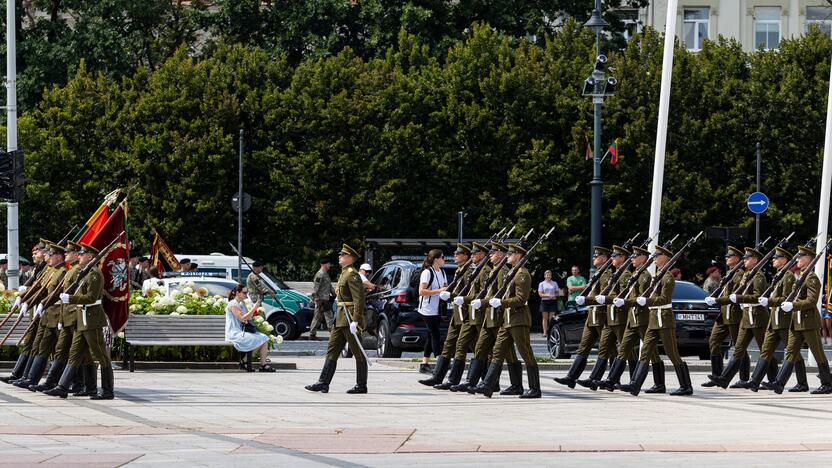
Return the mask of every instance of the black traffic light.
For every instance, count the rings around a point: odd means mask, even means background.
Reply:
[[[21,201],[23,197],[25,183],[24,166],[24,154],[23,150],[17,150],[10,152],[4,151],[0,153],[0,199],[8,202],[17,203]]]

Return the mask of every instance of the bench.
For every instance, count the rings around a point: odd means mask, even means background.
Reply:
[[[177,316],[163,315],[135,315],[131,314],[124,331],[125,346],[123,356],[123,368],[128,368],[131,373],[135,371],[135,362],[131,348],[135,346],[233,346],[230,342],[225,341],[225,315],[181,315]],[[247,370],[251,372],[252,362],[251,352],[245,353]]]
[[[18,345],[29,325],[30,321],[28,316],[24,316],[21,320],[8,339],[3,345],[6,346],[14,347]],[[14,324],[17,319],[17,312],[15,312],[13,316],[0,328],[0,341],[7,334]],[[0,315],[0,321],[5,318],[7,313]]]

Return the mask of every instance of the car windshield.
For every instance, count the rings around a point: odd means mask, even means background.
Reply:
[[[209,296],[219,295],[227,298],[231,290],[235,284],[227,281],[207,280],[196,281],[188,280],[184,280],[180,282],[171,282],[171,291],[184,289],[186,284],[190,285],[191,282],[195,285],[194,289],[205,288],[208,292]]]
[[[279,288],[283,290],[287,290],[292,289],[273,274],[272,273],[267,271],[263,271],[263,273],[260,273],[266,276],[274,282],[278,287]]]
[[[698,300],[704,300],[708,294],[701,288],[692,283],[686,282],[676,282],[673,293],[673,301]]]

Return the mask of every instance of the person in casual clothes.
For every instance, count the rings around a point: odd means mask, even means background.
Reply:
[[[569,293],[567,303],[574,303],[576,298],[584,289],[587,283],[586,279],[580,273],[580,268],[576,265],[571,268],[572,275],[567,278],[567,289]]]
[[[441,301],[439,294],[447,288],[447,278],[441,267],[445,264],[443,252],[438,249],[431,249],[422,263],[423,270],[420,276],[419,291],[419,305],[418,310],[424,321],[429,334],[425,344],[423,358],[419,371],[423,373],[433,373],[427,362],[432,352],[437,358],[442,351],[442,345],[439,327],[440,320],[439,307]]]
[[[543,337],[548,337],[548,325],[549,321],[557,312],[557,299],[559,290],[559,286],[552,278],[553,275],[551,269],[544,272],[544,281],[540,282],[538,288],[538,293],[541,299],[540,309],[542,320]]]
[[[331,300],[335,292],[328,272],[331,266],[330,260],[324,257],[320,259],[320,268],[313,278],[313,287],[312,300],[315,305],[315,309],[313,319],[310,326],[309,339],[315,339],[318,326],[324,321],[326,322],[328,331],[332,329],[334,318],[332,314],[331,304]]]
[[[720,269],[715,266],[710,266],[706,271],[707,278],[705,280],[702,287],[708,294],[710,294],[717,289],[722,279],[722,273]]]
[[[0,259],[0,283],[2,283],[3,289],[7,288],[8,284],[7,276],[8,264],[8,260],[5,258]]]
[[[229,300],[226,310],[225,340],[229,342],[241,353],[258,351],[260,363],[259,372],[276,372],[267,362],[269,337],[261,332],[244,332],[244,324],[250,321],[261,306],[260,300],[256,302],[250,310],[246,304],[247,290],[239,283],[229,294]]]
[[[374,291],[377,287],[368,279],[372,273],[372,268],[369,264],[365,263],[360,266],[359,271],[359,275],[362,281],[362,283],[368,291]]]

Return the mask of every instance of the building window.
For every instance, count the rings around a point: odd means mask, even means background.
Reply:
[[[629,42],[634,35],[641,32],[641,23],[638,16],[638,10],[632,9],[622,9],[618,11],[624,27],[623,36],[625,40]]]
[[[779,48],[780,36],[780,29],[781,25],[780,20],[781,11],[780,7],[756,7],[754,11],[754,36],[755,40],[754,47],[756,48],[761,46],[766,50],[775,50]]]
[[[695,51],[701,50],[704,39],[708,38],[709,34],[709,8],[685,8],[683,16],[683,38],[688,50]]]
[[[820,31],[828,36],[832,36],[832,7],[806,7],[806,24],[805,28],[807,33],[812,25],[814,25],[818,27]]]

